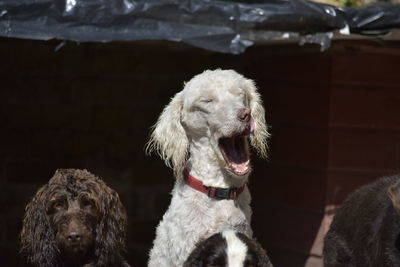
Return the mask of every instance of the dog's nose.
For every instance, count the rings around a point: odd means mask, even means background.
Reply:
[[[249,122],[250,118],[250,109],[248,108],[242,108],[240,109],[239,110],[237,116],[240,121],[245,122]]]
[[[78,232],[70,232],[67,237],[67,240],[70,242],[79,242],[81,238],[81,234]]]

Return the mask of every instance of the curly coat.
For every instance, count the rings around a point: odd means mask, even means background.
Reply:
[[[176,181],[172,194],[171,203],[156,231],[156,236],[150,254],[148,267],[174,267],[181,266],[197,242],[228,227],[252,237],[251,220],[251,198],[247,183],[251,169],[249,148],[253,147],[260,156],[267,158],[267,143],[268,133],[262,101],[254,82],[233,70],[207,70],[193,78],[185,84],[184,89],[176,94],[164,109],[153,128],[146,152],[156,152],[175,173]],[[183,169],[207,187],[232,188],[244,188],[243,192],[234,199],[215,199],[186,185],[183,178]]]
[[[393,176],[385,177],[379,179],[373,183],[364,186],[352,193],[343,203],[341,207],[337,210],[329,230],[324,240],[324,245],[323,254],[325,267],[339,267],[343,266],[352,267],[378,267],[400,266],[400,175]]]
[[[36,266],[43,267],[68,266],[130,266],[124,261],[125,242],[127,219],[126,213],[117,193],[109,187],[99,178],[85,170],[65,169],[59,169],[46,185],[40,188],[26,207],[21,234],[21,253],[26,256],[29,262]],[[65,234],[61,233],[71,220],[87,232],[86,239],[88,244],[80,244],[87,255],[74,255],[82,260],[73,264],[64,253],[62,247],[66,241]],[[80,207],[71,211],[72,200]]]

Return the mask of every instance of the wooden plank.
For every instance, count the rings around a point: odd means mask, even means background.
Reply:
[[[387,84],[398,85],[400,80],[400,76],[398,72],[400,65],[400,54],[379,53],[379,47],[373,52],[368,52],[353,50],[341,52],[334,52],[332,59],[332,80],[336,82],[355,81],[362,81],[366,83],[370,83],[382,85]]]
[[[255,237],[260,240],[260,243],[267,248],[272,247],[276,247],[301,254],[308,255],[311,249],[315,239],[318,233],[323,216],[324,216],[323,211],[319,213],[306,211],[306,210],[290,208],[283,206],[266,204],[263,206],[254,207],[253,223],[254,233]],[[277,263],[275,263],[280,266],[285,266]]]
[[[331,100],[330,123],[332,127],[349,127],[354,126],[375,129],[382,129],[400,131],[400,86],[397,90],[353,90],[349,89],[345,90],[332,90]]]
[[[256,165],[254,174],[250,178],[250,182],[249,186],[252,194],[252,205],[256,208],[258,206],[263,207],[265,203],[273,203],[277,205],[283,205],[295,209],[301,209],[311,211],[323,211],[325,203],[326,193],[326,177],[324,171],[319,171],[297,168],[289,166],[278,166],[277,164],[273,164],[268,167],[266,171],[262,171]]]
[[[372,169],[381,170],[395,170],[397,166],[396,156],[395,135],[391,133],[382,132],[358,131],[344,130],[331,131],[330,140],[329,163],[330,168],[348,168],[357,169],[361,171],[364,169],[368,170]]]

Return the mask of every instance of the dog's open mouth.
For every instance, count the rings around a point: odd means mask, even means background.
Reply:
[[[219,138],[219,147],[222,155],[226,163],[227,163],[228,169],[238,176],[242,176],[248,173],[250,170],[249,152],[248,145],[248,137],[252,131],[252,127],[249,125],[242,133],[229,137]]]

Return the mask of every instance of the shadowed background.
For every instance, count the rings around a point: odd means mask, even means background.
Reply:
[[[148,139],[149,129],[171,97],[183,88],[183,82],[206,69],[231,68],[256,81],[263,98],[271,134],[269,162],[253,157],[254,172],[249,179],[253,200],[253,225],[255,235],[266,249],[275,266],[303,266],[307,260],[320,264],[320,242],[316,240],[327,206],[339,204],[353,189],[382,175],[398,171],[400,167],[400,52],[398,42],[379,44],[366,41],[335,41],[327,52],[320,52],[317,45],[300,46],[294,43],[276,43],[262,44],[249,48],[244,54],[236,56],[210,52],[180,44],[164,42],[148,42],[96,44],[92,43],[78,44],[70,42],[55,51],[60,43],[11,39],[0,39],[0,266],[26,266],[18,254],[18,236],[25,205],[40,186],[48,181],[57,168],[84,168],[101,177],[119,193],[127,210],[129,222],[128,247],[128,260],[134,266],[145,266],[156,226],[169,204],[174,179],[172,173],[157,156],[145,156],[144,146]]]

